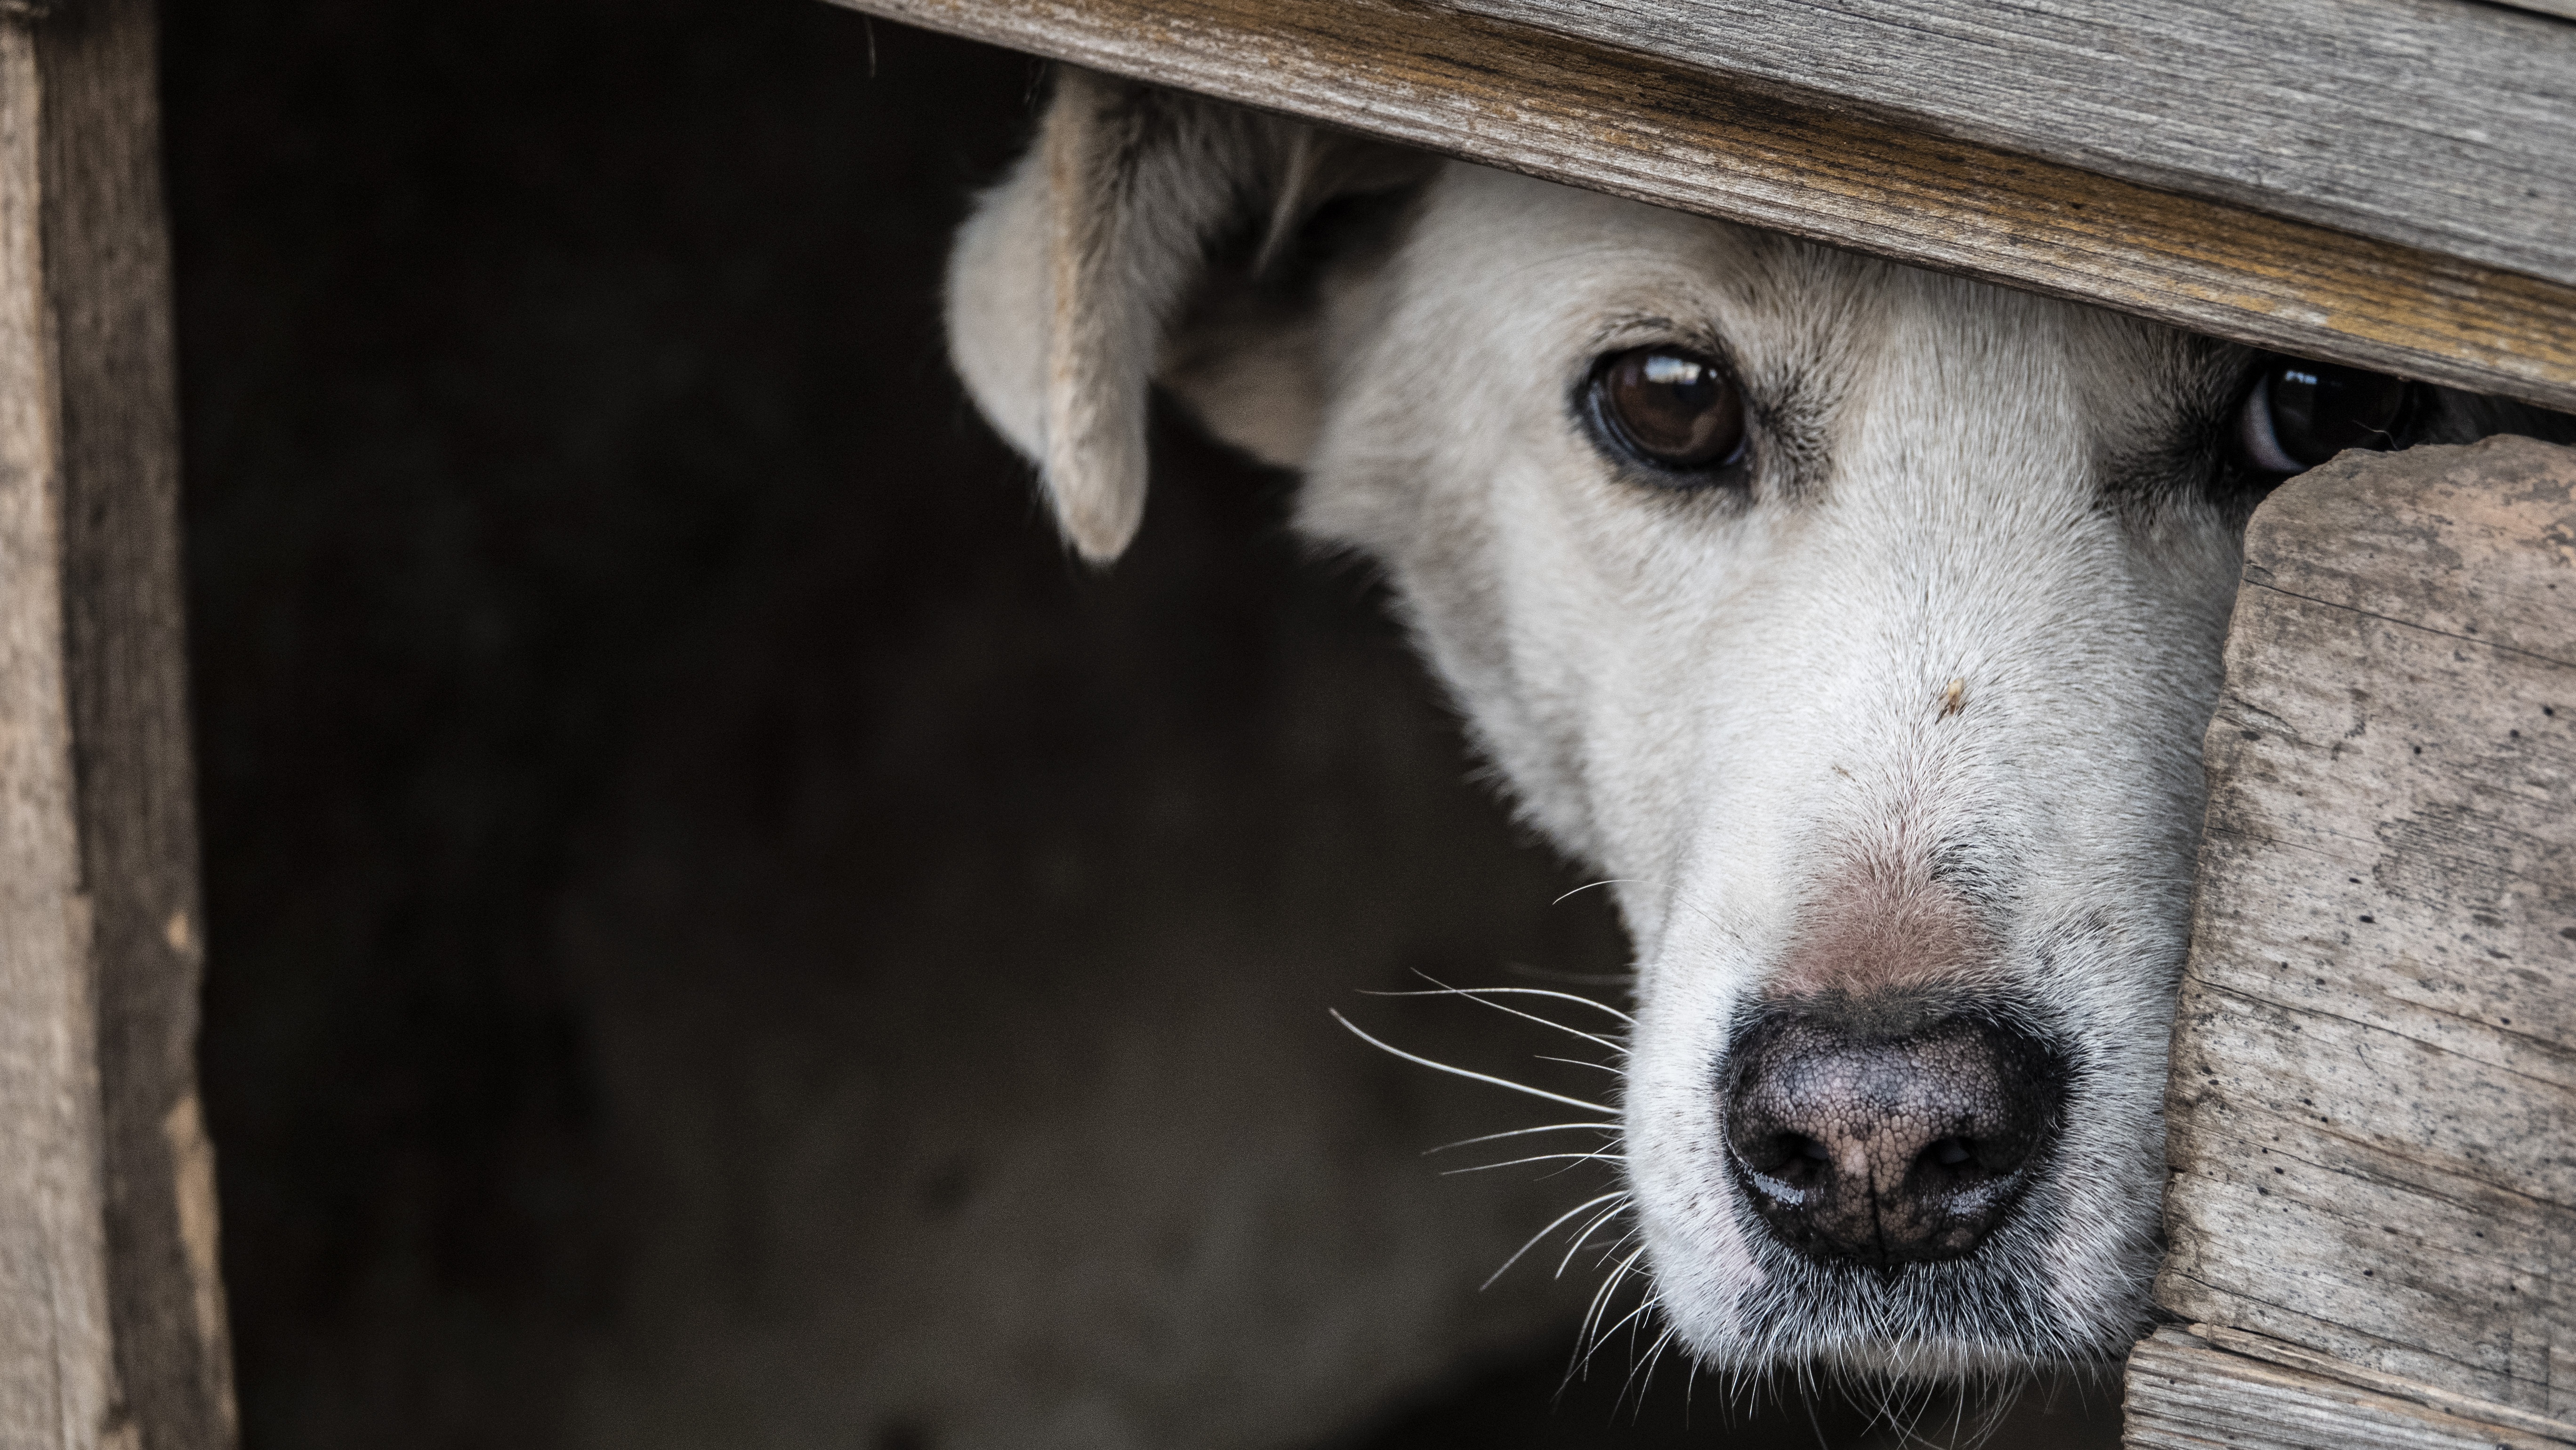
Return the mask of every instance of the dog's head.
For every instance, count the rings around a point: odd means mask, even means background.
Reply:
[[[1219,435],[1305,474],[1300,527],[1381,562],[1429,655],[1532,822],[1616,883],[1640,970],[1624,1107],[1629,1185],[1662,1313],[1701,1358],[1742,1368],[1818,1359],[1857,1368],[1957,1372],[2116,1353],[2137,1335],[2157,1250],[2166,1049],[2202,795],[2198,750],[2215,695],[2244,517],[2264,487],[2342,447],[2488,432],[2491,404],[2186,336],[2130,319],[1352,139],[1080,73],[1064,73],[1039,144],[967,224],[950,278],[952,350],[986,415],[1042,467],[1064,530],[1086,557],[1115,557],[1142,516],[1146,392],[1159,379]]]

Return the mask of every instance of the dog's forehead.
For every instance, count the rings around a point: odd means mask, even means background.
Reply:
[[[1737,347],[1809,337],[1833,328],[1888,283],[1885,263],[1642,203],[1461,164],[1450,167],[1430,191],[1411,241],[1411,286],[1473,296],[1479,313],[1504,326],[1546,325],[1563,344],[1590,345],[1614,328],[1661,325],[1670,330],[1724,329]]]
[[[1902,382],[1911,389],[1973,386],[1973,364],[2045,369],[2108,428],[2159,426],[2236,366],[2241,351],[2118,314],[1940,274],[1689,214],[1461,163],[1449,167],[1429,192],[1410,240],[1409,287],[1447,295],[1444,311],[1569,360],[1644,341],[1700,341],[1727,354],[1758,387],[1768,375],[1839,393],[1868,384],[1887,357],[1944,362]]]

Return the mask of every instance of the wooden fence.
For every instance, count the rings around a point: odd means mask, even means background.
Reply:
[[[2171,1099],[2170,1257],[2155,1293],[2173,1319],[2131,1357],[2128,1434],[2135,1446],[2576,1445],[2576,652],[2576,452],[2501,440],[2330,465],[2281,490],[2256,518],[2209,758],[2213,794]],[[863,10],[1530,173],[2129,312],[2212,335],[2558,406],[2576,408],[2576,9],[2563,0],[2289,0],[1997,8],[1965,0],[1453,0],[847,0]],[[211,1173],[191,1067],[200,936],[183,687],[171,363],[150,0],[0,0],[0,897],[0,1446],[219,1447],[235,1439]]]

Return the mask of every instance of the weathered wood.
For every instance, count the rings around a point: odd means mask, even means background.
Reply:
[[[1968,0],[1451,0],[1460,8],[1761,82],[1821,103],[1867,109],[1920,129],[2406,245],[2576,284],[2576,25],[2466,0],[2071,0],[2043,6]]]
[[[2391,1375],[2366,1370],[2329,1356],[2245,1331],[2207,1324],[2186,1325],[2182,1332],[2220,1350],[2275,1366],[2321,1375],[2364,1390],[2436,1409],[2454,1416],[2559,1441],[2576,1442],[2576,1424]]]
[[[39,20],[0,20],[0,1125],[0,1445],[208,1450],[234,1442],[229,1356],[216,1254],[212,1159],[195,1095],[193,1059],[201,943],[181,632],[175,402],[150,0],[91,0]]]
[[[2177,1019],[2169,1100],[2168,1254],[2156,1298],[2171,1313],[2280,1342],[2361,1376],[2391,1377],[2559,1422],[2576,1420],[2576,450],[2499,437],[2472,446],[2348,456],[2285,485],[2255,515],[2227,655],[2227,682],[2206,743],[2210,793],[2189,962]]]
[[[1941,138],[1698,67],[1412,0],[841,0],[872,13],[1360,131],[1510,169],[2134,313],[2194,331],[2561,407],[2576,407],[2576,286],[2125,181],[1983,144]]]
[[[0,1442],[27,1446],[91,1445],[117,1406],[110,1335],[87,916],[78,886],[77,843],[72,824],[68,701],[61,660],[60,523],[40,223],[42,108],[36,45],[26,30],[0,21],[0,723],[0,1028],[0,1260]]]
[[[2557,1434],[2479,1417],[2478,1405],[2434,1396],[2395,1394],[2350,1383],[2346,1379],[2226,1350],[2193,1333],[2164,1328],[2138,1346],[2129,1362],[2124,1401],[2123,1443],[2130,1450],[2343,1450],[2362,1445],[2400,1450],[2557,1450],[2570,1442]]]

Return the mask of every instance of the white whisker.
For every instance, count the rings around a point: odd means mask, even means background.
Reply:
[[[1625,1162],[1625,1155],[1601,1150],[1587,1153],[1556,1153],[1531,1156],[1499,1163],[1475,1165],[1443,1170],[1442,1176],[1453,1176],[1542,1162],[1563,1160]]]
[[[1545,1091],[1505,1079],[1444,1064],[1398,1049],[1371,1036],[1353,1024],[1336,1009],[1328,1009],[1333,1018],[1360,1039],[1398,1058],[1448,1074],[1508,1089],[1589,1112],[1612,1114],[1615,1110],[1609,1107]]]
[[[1586,1360],[1619,1331],[1654,1309],[1657,1301],[1650,1297],[1641,1303],[1618,1321],[1594,1337],[1593,1344],[1586,1354]]]
[[[1579,995],[1532,988],[1454,988],[1426,975],[1423,979],[1435,982],[1436,990],[1362,990],[1361,995],[1385,997],[1420,997],[1449,996],[1464,997],[1495,1010],[1578,1037],[1617,1052],[1625,1053],[1626,1048],[1615,1040],[1579,1030],[1558,1022],[1496,1002],[1485,1000],[1491,994],[1523,994],[1548,996],[1586,1004],[1614,1014],[1633,1025],[1623,1012]]]
[[[1628,1190],[1618,1189],[1602,1195],[1570,1209],[1536,1233],[1508,1258],[1479,1286],[1481,1291],[1489,1287],[1532,1248],[1568,1221],[1600,1204],[1616,1199],[1626,1199]]]
[[[1622,1131],[1619,1124],[1587,1122],[1549,1125],[1500,1132],[1445,1144],[1424,1151],[1423,1157],[1454,1149],[1502,1139],[1541,1133],[1587,1129],[1617,1134]]]
[[[1517,976],[1575,986],[1600,986],[1633,989],[1638,981],[1637,972],[1605,973],[1578,973],[1539,968],[1516,962],[1505,962],[1505,970]]]
[[[1653,1372],[1662,1355],[1672,1342],[1678,1327],[1668,1323],[1643,1356],[1635,1360],[1627,1381],[1623,1386],[1619,1398],[1624,1402],[1633,1390],[1636,1401],[1636,1413],[1642,1415],[1645,1395],[1651,1387]],[[1649,1307],[1660,1306],[1660,1297],[1648,1300]]]
[[[1597,1336],[1592,1332],[1599,1323],[1608,1303],[1634,1263],[1646,1250],[1641,1244],[1607,1276],[1594,1297],[1584,1319],[1581,1340],[1588,1344],[1597,1342]],[[1584,1357],[1588,1363],[1588,1349]]]
[[[1624,1201],[1598,1216],[1583,1228],[1569,1248],[1552,1277],[1561,1278],[1584,1243],[1603,1225],[1614,1220],[1627,1206]]]

